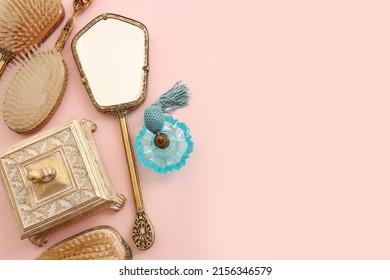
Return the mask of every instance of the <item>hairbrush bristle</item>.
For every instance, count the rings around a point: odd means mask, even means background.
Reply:
[[[45,250],[40,256],[35,259],[40,260],[128,260],[132,259],[132,253],[130,248],[128,245],[115,229],[111,228],[112,227],[101,226],[80,233],[58,243]]]
[[[4,78],[4,85],[2,85],[0,91],[1,113],[4,123],[12,130],[18,133],[28,133],[41,126],[45,121],[57,105],[66,85],[67,70],[60,53],[55,50],[43,50],[36,47],[28,54],[16,59],[10,70],[5,73]]]
[[[13,54],[18,55],[33,46],[42,42],[51,30],[55,28],[63,17],[61,1],[59,0],[1,0],[0,5],[0,48],[2,48],[12,52]]]

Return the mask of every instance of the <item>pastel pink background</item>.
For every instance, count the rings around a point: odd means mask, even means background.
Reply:
[[[145,206],[155,228],[156,238],[154,246],[146,251],[138,251],[131,242],[130,231],[134,218],[134,203],[118,121],[115,115],[105,115],[95,110],[82,84],[68,43],[62,53],[70,71],[69,84],[63,102],[54,117],[44,129],[49,129],[72,118],[88,118],[99,126],[94,137],[112,184],[117,192],[125,195],[128,200],[120,213],[107,210],[50,234],[48,244],[41,249],[19,238],[3,188],[0,192],[0,259],[33,259],[51,245],[83,230],[102,224],[114,226],[132,247],[134,259],[390,259],[390,175],[390,38],[389,1],[329,0],[219,1],[95,0],[89,8],[77,18],[73,35],[97,15],[106,12],[117,13],[140,21],[146,25],[150,34],[150,69],[148,97],[143,106],[128,115],[132,138],[136,136],[143,122],[143,110],[180,79],[189,86],[192,98],[189,106],[176,112],[173,116],[188,124],[195,143],[194,151],[183,170],[165,175],[158,174],[138,164],[139,175]],[[12,132],[0,123],[0,150],[27,138]],[[63,0],[67,19],[72,13],[71,1]],[[46,43],[51,47],[59,33],[59,28]]]

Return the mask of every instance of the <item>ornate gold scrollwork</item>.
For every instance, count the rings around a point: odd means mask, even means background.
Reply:
[[[132,238],[137,248],[141,250],[145,250],[149,248],[153,245],[154,241],[154,237],[155,235],[154,230],[152,224],[149,219],[144,210],[139,210],[141,211],[137,211],[132,234]]]

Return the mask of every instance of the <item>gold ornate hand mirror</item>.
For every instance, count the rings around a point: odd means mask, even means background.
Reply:
[[[148,72],[148,30],[142,23],[116,14],[107,13],[98,16],[77,33],[72,42],[72,51],[84,85],[94,106],[101,112],[109,112],[117,114],[120,124],[133,191],[136,210],[136,216],[132,233],[133,240],[137,248],[143,250],[150,248],[154,241],[154,232],[153,227],[144,209],[133,152],[127,121],[127,112],[137,107],[143,103],[146,97]]]

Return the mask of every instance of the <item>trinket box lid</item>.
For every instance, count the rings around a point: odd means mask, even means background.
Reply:
[[[122,208],[125,201],[124,196],[116,193],[110,183],[92,136],[92,132],[96,131],[96,125],[91,121],[73,119],[48,131],[42,132],[15,145],[0,153],[0,177],[7,195],[21,240],[28,237],[31,242],[38,246],[43,246],[47,241],[47,233],[62,225],[81,219],[87,215],[108,207],[118,212]]]

